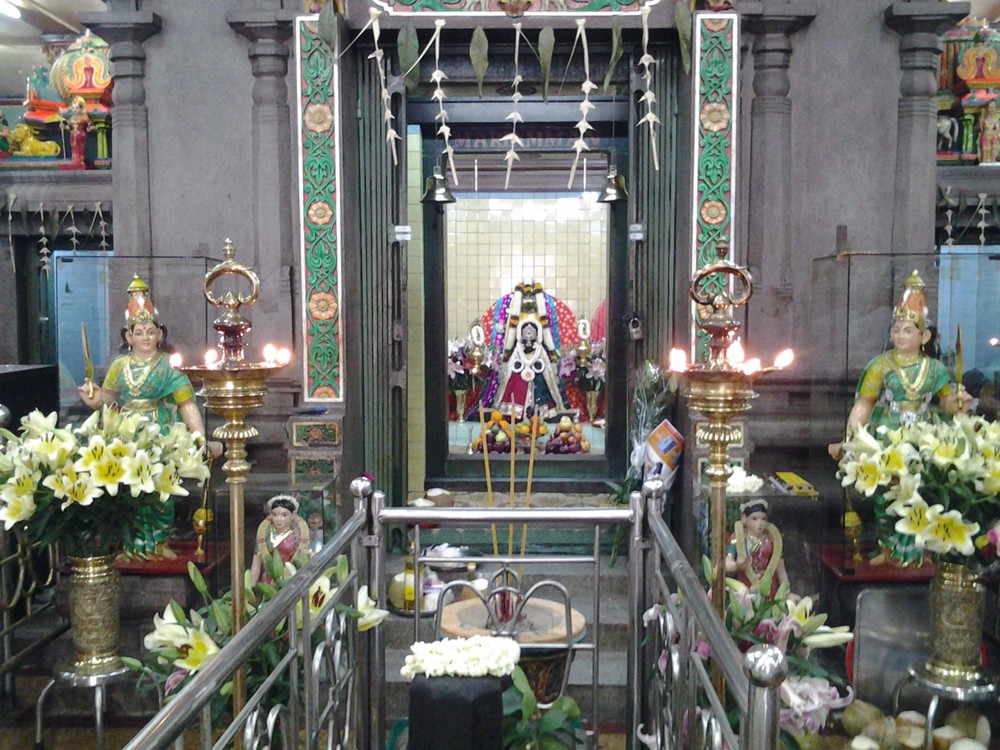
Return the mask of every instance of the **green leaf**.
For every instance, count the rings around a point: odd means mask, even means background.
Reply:
[[[420,69],[416,64],[419,56],[419,39],[415,27],[411,22],[407,22],[400,30],[397,39],[397,53],[401,71],[404,72],[409,71],[405,78],[405,85],[407,93],[412,95],[416,93],[420,82]],[[346,560],[346,556],[340,556]]]
[[[120,657],[122,664],[132,671],[144,671],[144,664],[139,660],[131,657],[124,656]]]
[[[614,71],[623,54],[621,40],[622,34],[620,26],[616,18],[612,25],[612,49],[608,68],[603,85],[603,93],[608,93]]]
[[[567,713],[554,705],[544,712],[544,714],[538,723],[538,729],[540,733],[547,733],[555,731],[567,721],[568,717]]]
[[[222,685],[219,692],[221,696],[227,697],[233,694],[233,681],[228,681]]]
[[[529,682],[523,670],[519,667],[515,667],[511,675],[514,685],[521,694],[522,706],[522,719],[530,717],[537,709],[537,702]]]
[[[483,98],[483,84],[489,64],[488,55],[488,41],[486,33],[482,27],[477,27],[474,31],[471,39],[469,53],[476,81],[478,85],[479,97]]]
[[[184,624],[188,624],[188,619],[182,607],[174,600],[170,600],[169,605],[172,613],[175,619],[178,623]]]
[[[349,564],[347,555],[341,553],[336,560],[336,574],[338,583],[342,585],[345,583],[349,575]]]
[[[329,48],[332,52],[336,47],[336,40],[338,19],[336,15],[335,2],[328,2],[320,12],[318,20],[318,36]]]
[[[542,84],[543,100],[548,101],[552,61],[554,50],[554,30],[550,27],[545,27],[539,32],[538,45],[538,54],[542,78]]]
[[[704,555],[702,557],[703,574],[706,582],[711,584],[713,580],[713,573],[711,560],[708,556]]]
[[[690,73],[691,66],[692,22],[692,5],[684,0],[678,0],[675,5],[674,13],[680,48],[683,67],[686,74]]]
[[[271,578],[275,581],[279,581],[283,579],[284,570],[283,563],[279,554],[273,553],[267,553],[264,557],[266,567]]]

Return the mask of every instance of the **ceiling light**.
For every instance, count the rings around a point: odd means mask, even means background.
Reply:
[[[0,0],[0,13],[14,19],[21,19],[21,11],[8,0]]]

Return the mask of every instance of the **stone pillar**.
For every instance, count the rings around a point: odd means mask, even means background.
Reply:
[[[111,72],[114,78],[112,124],[113,142],[113,178],[114,246],[117,251],[131,255],[152,256],[148,119],[144,81],[146,55],[143,43],[161,30],[162,22],[158,15],[149,11],[113,10],[109,12],[82,14],[81,22],[110,44]]]
[[[792,186],[791,181],[791,119],[792,103],[788,96],[790,85],[788,72],[792,54],[791,34],[807,26],[817,13],[813,2],[764,2],[750,5],[742,15],[745,30],[753,36],[752,51],[754,66],[751,112],[750,161],[746,262],[753,270],[758,287],[752,319],[754,340],[758,343],[789,341],[793,333],[793,280],[792,276],[791,219]]]
[[[297,192],[291,168],[292,148],[288,94],[286,80],[290,50],[287,44],[293,33],[294,11],[268,11],[236,10],[227,14],[227,22],[240,35],[250,42],[248,53],[254,77],[252,119],[253,203],[252,209],[254,246],[253,265],[262,278],[270,281],[271,294],[261,298],[257,314],[265,313],[254,323],[263,340],[291,341],[291,272],[293,253],[292,201]]]
[[[885,12],[885,24],[899,34],[900,65],[902,73],[898,106],[897,139],[892,244],[892,253],[927,252],[933,249],[937,171],[936,158],[937,76],[941,51],[940,36],[970,12],[970,2],[942,3],[925,0],[921,2],[894,2]]]

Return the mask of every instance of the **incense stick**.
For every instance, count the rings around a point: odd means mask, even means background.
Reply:
[[[486,438],[486,431],[484,411],[485,405],[483,396],[481,392],[480,398],[479,411],[479,418],[481,427],[480,438],[480,446],[483,453],[488,506],[492,509],[494,504],[488,449]],[[496,525],[491,523],[491,533],[493,549],[493,555],[498,557],[498,542]]]
[[[531,508],[531,493],[535,455],[536,441],[538,433],[538,419],[537,415],[533,415],[530,419],[530,427],[531,431],[530,444],[529,462],[526,485],[525,508]],[[525,555],[528,526],[526,522],[522,525],[521,550],[521,554],[522,562],[520,566],[519,575],[523,577],[523,559]]]
[[[510,463],[509,506],[512,511],[515,507],[515,464],[517,436],[517,403],[512,394],[512,407],[510,425],[511,432],[510,445]],[[508,556],[513,555],[514,547],[514,527],[511,522],[508,526]],[[525,408],[527,404],[527,396],[525,402]]]

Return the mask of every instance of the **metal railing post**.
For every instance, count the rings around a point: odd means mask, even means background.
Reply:
[[[637,491],[629,495],[629,503],[633,518],[629,536],[630,544],[628,559],[629,603],[627,624],[630,637],[628,641],[627,668],[629,688],[627,695],[627,709],[630,719],[629,730],[626,734],[626,750],[631,750],[636,730],[642,722],[642,681],[633,676],[640,674],[643,634],[642,615],[647,605],[644,586],[645,555],[646,551],[644,521],[644,504],[642,496]]]
[[[378,712],[375,704],[379,691],[375,688],[378,677],[376,673],[378,660],[376,656],[382,628],[376,628],[366,639],[355,633],[354,642],[358,649],[358,664],[359,674],[357,695],[351,708],[357,711],[359,739],[359,747],[382,747],[373,744],[375,727],[374,714]],[[373,482],[366,477],[362,476],[354,479],[350,484],[355,514],[364,513],[366,517],[361,549],[355,545],[351,551],[357,556],[351,564],[359,574],[359,584],[367,581],[370,590],[377,599],[380,589],[372,584],[378,580],[371,575],[377,567],[377,560],[373,563],[373,551],[368,542],[373,536],[375,516],[373,512],[374,500],[369,500],[373,494]]]
[[[371,649],[367,652],[370,658],[372,700],[371,733],[372,743],[369,747],[379,749],[385,747],[386,680],[385,657],[385,629],[375,628],[372,638]],[[388,586],[384,585],[385,577],[385,541],[384,527],[379,519],[386,500],[385,493],[376,490],[372,495],[369,508],[370,516],[369,537],[365,541],[369,554],[369,559],[373,559],[369,584],[371,590],[377,592],[385,591],[386,602],[384,606],[388,607]]]
[[[748,701],[746,721],[740,736],[740,750],[770,750],[778,747],[778,735],[780,712],[780,686],[787,674],[788,668],[787,661],[783,653],[777,646],[769,644],[759,644],[752,647],[746,654],[744,660],[744,670],[749,678]]]

